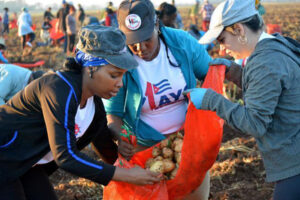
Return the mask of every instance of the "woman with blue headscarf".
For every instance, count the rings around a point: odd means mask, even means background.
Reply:
[[[58,167],[78,176],[83,177],[104,185],[108,184],[110,180],[121,181],[139,185],[150,184],[160,181],[159,174],[136,167],[131,169],[124,169],[94,160],[79,151],[93,141],[98,152],[104,154],[104,160],[112,163],[115,157],[108,157],[112,154],[109,148],[114,148],[107,124],[106,115],[101,98],[108,99],[117,94],[122,85],[122,76],[128,70],[136,67],[137,63],[127,50],[125,44],[125,36],[120,30],[111,27],[95,26],[86,26],[81,29],[77,46],[76,58],[69,58],[65,64],[66,69],[50,73],[32,82],[23,90],[17,94],[4,105],[0,106],[0,195],[2,200],[27,199],[57,199],[52,186],[47,176]]]

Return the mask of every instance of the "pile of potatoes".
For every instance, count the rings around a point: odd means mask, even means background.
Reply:
[[[181,159],[181,151],[183,143],[183,135],[179,132],[170,136],[166,139],[162,141],[159,145],[154,147],[152,151],[152,154],[153,158],[148,159],[145,165],[145,168],[150,170],[156,172],[164,174],[165,179],[168,180],[175,178]]]

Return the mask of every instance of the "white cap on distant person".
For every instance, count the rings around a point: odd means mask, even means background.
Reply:
[[[214,11],[212,15],[210,24],[209,29],[205,34],[199,41],[199,43],[204,44],[208,44],[217,39],[224,29],[226,27],[242,21],[248,18],[257,14],[258,16],[258,12],[255,8],[255,1],[253,0],[226,0],[218,5]]]

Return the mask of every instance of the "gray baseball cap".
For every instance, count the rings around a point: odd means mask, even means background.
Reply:
[[[118,18],[119,28],[123,31],[126,36],[126,44],[133,44],[141,42],[151,38],[153,33],[156,21],[155,8],[150,0],[123,0],[120,5],[117,12]]]
[[[124,34],[118,28],[96,25],[89,25],[81,28],[78,34],[79,36],[79,40],[76,47],[81,51],[92,56],[102,58],[111,64],[119,68],[130,70],[129,69],[137,68],[138,64],[134,58],[128,50],[125,42],[126,38]]]
[[[253,0],[226,0],[218,5],[214,11],[212,15],[210,24],[209,29],[205,34],[199,41],[199,43],[204,44],[208,44],[217,39],[224,29],[226,27],[234,24],[238,22],[241,22],[246,19],[259,13],[257,11],[255,8],[255,1]]]

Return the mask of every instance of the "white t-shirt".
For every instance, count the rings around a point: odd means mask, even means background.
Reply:
[[[91,124],[94,117],[95,111],[94,97],[93,96],[88,99],[85,107],[81,109],[79,104],[75,118],[75,135],[77,140],[83,135],[90,125]],[[50,150],[39,162],[38,160],[37,164],[44,164],[50,162],[54,159],[51,151]]]
[[[135,58],[140,65],[137,69],[139,76],[139,81],[143,92],[142,101],[142,109],[140,118],[146,123],[163,134],[173,133],[181,128],[184,122],[187,109],[187,104],[182,93],[186,87],[186,83],[180,67],[171,66],[168,60],[164,43],[160,39],[160,51],[156,58],[149,62],[142,59],[135,55]],[[176,61],[169,49],[168,48],[169,57],[172,62],[177,65]]]

